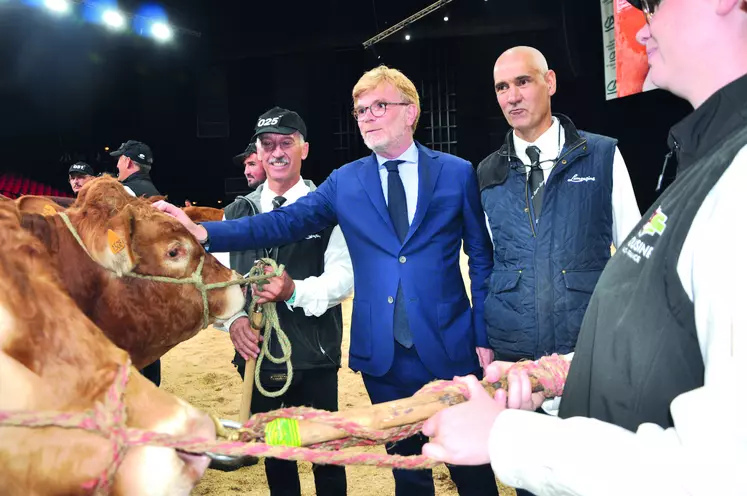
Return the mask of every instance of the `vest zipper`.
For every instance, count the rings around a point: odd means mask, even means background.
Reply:
[[[673,147],[665,156],[665,158],[655,191],[656,193],[660,192],[665,175],[668,165],[669,161],[675,153],[677,155],[677,159],[679,163],[679,143],[675,140],[673,140]]]
[[[529,222],[533,237],[536,238],[536,232],[534,228],[534,223],[532,218],[532,214],[530,205],[529,190],[529,184],[528,179],[529,178],[525,177],[525,190],[526,206],[525,211],[527,214]]]

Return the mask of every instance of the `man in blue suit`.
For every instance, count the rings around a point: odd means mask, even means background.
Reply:
[[[470,163],[451,155],[427,149],[412,139],[420,113],[419,97],[413,83],[399,71],[382,66],[365,73],[353,89],[354,114],[365,143],[375,153],[335,170],[317,190],[288,206],[262,215],[215,223],[194,224],[178,209],[162,201],[154,206],[178,218],[210,252],[238,251],[293,242],[338,223],[345,237],[354,268],[355,294],[351,325],[350,368],[361,372],[372,403],[379,403],[409,397],[431,380],[481,373],[492,360],[483,317],[483,305],[487,295],[487,281],[492,268],[492,246],[484,221],[475,171]],[[489,465],[477,467],[448,467],[461,495],[498,494],[495,478]],[[432,472],[395,470],[396,494],[434,495]],[[283,167],[284,148],[270,139],[273,129],[267,129],[256,145],[261,158],[268,167]],[[420,454],[425,439],[419,435],[386,447],[389,453],[404,455]],[[472,307],[465,290],[458,261],[462,244],[469,259]],[[276,126],[277,133],[287,133],[282,119],[262,125]]]

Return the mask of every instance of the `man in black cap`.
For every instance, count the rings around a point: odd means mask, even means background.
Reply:
[[[247,274],[257,259],[269,257],[286,266],[287,271],[271,280],[260,292],[256,286],[252,288],[260,303],[276,301],[280,326],[287,334],[292,346],[293,379],[288,391],[276,398],[266,397],[255,388],[252,398],[251,412],[256,414],[290,406],[309,406],[330,411],[338,410],[338,371],[341,364],[342,317],[340,303],[353,293],[353,269],[346,243],[339,226],[332,226],[297,242],[274,247],[230,253],[230,267],[240,273]],[[267,180],[249,195],[240,197],[225,208],[225,218],[230,219],[251,216],[289,206],[316,189],[314,183],[301,177],[301,166],[308,153],[307,131],[304,122],[296,112],[276,107],[259,117],[252,141],[259,145],[259,164],[267,172]],[[243,378],[247,358],[257,358],[259,344],[245,311],[224,322],[223,330],[228,330],[236,350],[233,362]],[[300,496],[301,492],[296,462],[266,458],[265,467],[271,495]],[[344,467],[321,465],[313,467],[317,495],[346,495],[346,476]],[[265,359],[260,366],[260,381],[266,390],[277,392],[287,380],[286,366]],[[274,356],[282,356],[277,339],[272,339],[269,352]],[[257,157],[256,152],[247,155],[247,161]],[[251,145],[246,151],[257,152]]]
[[[158,196],[162,194],[155,187],[149,175],[153,162],[153,155],[149,146],[139,141],[129,140],[121,145],[119,149],[109,153],[114,157],[120,157],[117,163],[118,175],[118,179],[133,196],[142,197]]]
[[[257,155],[256,142],[252,141],[242,153],[232,158],[235,165],[243,166],[245,175],[249,189],[249,194],[257,189],[266,179],[266,173],[262,164]],[[214,257],[227,267],[230,267],[229,253],[216,253]],[[246,203],[248,194],[247,196],[238,196],[234,202],[225,208],[236,208],[236,204]],[[224,214],[223,220],[227,220]],[[190,204],[186,206],[191,206],[191,202]]]
[[[620,495],[634,493],[652,495],[747,495],[747,431],[744,418],[747,404],[742,377],[747,359],[747,309],[744,286],[747,279],[747,260],[739,249],[744,245],[743,220],[747,214],[743,185],[747,182],[747,0],[630,0],[647,15],[644,33],[652,83],[688,101],[695,110],[670,130],[670,159],[677,159],[677,178],[662,194],[618,248],[598,282],[585,315],[556,417],[506,408],[534,409],[538,403],[524,374],[509,379],[509,397],[500,391],[494,400],[469,377],[470,401],[441,412],[424,424],[423,432],[433,437],[423,453],[441,461],[463,464],[491,462],[498,477],[505,483],[543,495]],[[527,446],[521,455],[506,446]],[[488,371],[488,381],[499,375]]]
[[[244,176],[246,177],[249,188],[253,191],[257,189],[257,187],[265,181],[266,177],[266,173],[261,162],[258,158],[257,153],[256,144],[253,140],[247,147],[244,152],[234,157],[233,162],[237,165],[244,167]]]
[[[118,178],[128,192],[134,196],[147,198],[153,196],[160,196],[161,194],[155,187],[149,175],[153,161],[153,155],[149,146],[139,141],[129,140],[121,145],[119,149],[109,153],[114,157],[119,157],[117,164]],[[154,362],[140,370],[141,374],[150,380],[156,385],[160,387],[161,377],[161,367],[160,358]]]
[[[78,162],[69,167],[69,182],[73,191],[76,196],[83,186],[88,182],[96,177],[93,168],[88,164],[84,162]]]

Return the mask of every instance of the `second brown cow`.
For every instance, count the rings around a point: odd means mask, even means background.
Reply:
[[[134,367],[140,368],[153,362],[179,343],[192,337],[204,327],[202,294],[194,285],[152,281],[131,277],[129,273],[182,279],[192,277],[203,258],[202,276],[205,283],[225,282],[237,279],[239,275],[223,266],[198,243],[177,221],[153,208],[149,201],[130,196],[116,179],[103,177],[86,184],[73,205],[65,211],[73,228],[69,229],[60,215],[22,214],[22,225],[45,245],[66,290],[84,313],[96,323],[115,344],[130,353]],[[209,324],[219,319],[226,319],[240,311],[244,305],[244,296],[238,285],[208,291]],[[75,238],[73,231],[78,234],[85,250]]]

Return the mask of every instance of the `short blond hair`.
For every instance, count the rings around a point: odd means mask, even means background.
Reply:
[[[382,65],[364,73],[353,88],[352,94],[354,106],[361,94],[374,89],[382,84],[390,84],[396,88],[400,93],[403,101],[415,105],[417,110],[416,118],[412,126],[413,132],[416,129],[421,112],[419,95],[415,86],[410,79],[398,70]]]

